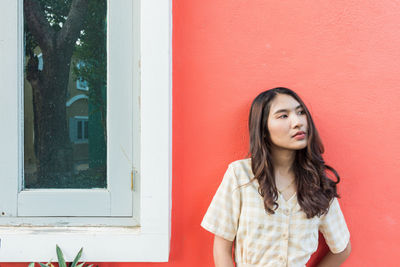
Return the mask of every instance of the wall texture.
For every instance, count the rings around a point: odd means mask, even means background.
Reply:
[[[398,266],[398,244],[400,240],[400,203],[398,199],[400,184],[400,94],[398,90],[400,83],[400,6],[396,0],[366,1],[357,0],[337,1],[193,0],[173,0],[173,193],[171,254],[169,263],[100,263],[99,266],[172,266],[177,267],[200,266],[212,266],[212,235],[200,227],[201,220],[220,182],[229,162],[246,157],[248,140],[247,129],[247,117],[251,101],[262,90],[278,86],[286,86],[298,92],[310,109],[325,146],[324,161],[336,169],[342,178],[339,188],[341,206],[351,234],[352,254],[343,266]],[[320,249],[312,258],[310,266],[327,251],[321,235]],[[28,266],[21,263],[1,263],[0,266]]]
[[[340,201],[351,234],[352,254],[343,266],[397,266],[398,244],[400,240],[400,203],[397,199],[400,191],[400,94],[398,90],[400,83],[400,5],[394,1],[314,1],[216,0],[192,1],[174,0],[173,7],[173,103],[174,160],[173,177],[173,221],[171,266],[212,266],[212,235],[198,226],[229,162],[246,156],[248,139],[247,130],[247,119],[250,102],[262,90],[278,86],[286,86],[297,91],[309,107],[326,148],[325,161],[337,170],[342,179],[339,185]],[[309,266],[328,249],[321,238],[320,249]]]

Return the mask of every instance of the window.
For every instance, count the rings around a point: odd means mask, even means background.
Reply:
[[[76,81],[76,88],[80,90],[88,91],[89,89],[87,80],[86,80],[82,77],[80,75]],[[79,61],[77,64],[77,69],[80,70],[81,68],[85,67],[85,63],[83,61]]]
[[[88,82],[81,77],[78,77],[77,82],[76,80],[76,85],[77,89],[82,90],[88,91],[89,90],[88,83]]]
[[[75,116],[72,118],[70,118],[69,131],[70,129],[70,139],[73,143],[77,144],[82,143],[88,143],[88,136],[89,138],[88,129],[88,117],[86,116]]]
[[[108,1],[108,40],[107,83],[111,93],[107,93],[107,134],[107,183],[105,187],[73,188],[33,188],[27,189],[24,183],[24,132],[23,71],[23,0],[0,2],[0,11],[2,39],[0,43],[1,58],[0,69],[3,96],[0,100],[0,114],[8,114],[0,118],[1,125],[0,142],[2,149],[0,153],[0,230],[1,248],[0,261],[47,261],[55,256],[54,248],[57,242],[66,255],[66,260],[70,262],[80,247],[85,247],[81,260],[102,262],[113,261],[168,261],[170,236],[171,144],[171,1],[160,2],[156,1]],[[87,124],[75,114],[76,138],[88,136],[89,142],[92,134],[89,118]],[[75,95],[64,103],[70,107],[81,101],[89,101],[90,97]],[[86,164],[77,162],[73,166],[78,171],[85,168]],[[16,88],[11,91],[4,88]],[[47,66],[44,59],[43,68]]]
[[[42,71],[43,69],[43,57],[41,52],[37,57],[38,57],[38,70]]]

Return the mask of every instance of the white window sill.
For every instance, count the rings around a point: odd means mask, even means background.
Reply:
[[[56,248],[56,244],[60,247],[67,262],[72,262],[74,258],[83,246],[83,253],[79,262],[167,262],[169,253],[169,238],[168,234],[158,233],[142,233],[140,227],[0,227],[0,258],[2,262],[43,262],[51,260],[57,262]],[[49,255],[52,255],[45,260]]]
[[[88,144],[88,142],[89,144],[88,139],[84,140],[78,141],[73,141],[74,144]]]

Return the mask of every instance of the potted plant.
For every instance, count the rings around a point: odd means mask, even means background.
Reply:
[[[89,265],[85,265],[84,266],[85,262],[78,264],[78,262],[81,256],[83,249],[83,247],[82,247],[76,256],[74,260],[69,267],[92,267],[93,265],[94,264]],[[56,246],[56,250],[58,259],[59,267],[68,267],[66,262],[65,262],[63,254],[61,250],[57,244]],[[51,263],[51,259],[47,264],[40,263],[38,264],[42,267],[56,267]],[[34,267],[35,265],[35,263],[33,262],[29,264],[28,267]],[[98,267],[97,264],[96,267]]]

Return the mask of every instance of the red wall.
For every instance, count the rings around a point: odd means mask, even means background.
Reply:
[[[295,90],[309,107],[326,148],[325,161],[338,171],[342,179],[339,188],[342,209],[351,233],[352,254],[343,266],[398,266],[398,245],[400,241],[400,205],[398,199],[400,184],[400,94],[398,90],[400,83],[400,5],[393,0],[368,1],[354,0],[338,1],[192,0],[173,0],[173,183],[172,234],[170,262],[161,264],[141,263],[102,263],[98,266],[172,266],[176,267],[201,266],[212,266],[212,235],[200,227],[201,220],[229,162],[246,156],[248,139],[247,130],[247,119],[250,103],[260,91],[278,86],[285,86]],[[314,260],[326,251],[326,245],[322,242]],[[0,266],[27,266],[27,264],[5,264]]]
[[[298,92],[310,109],[325,146],[324,160],[338,171],[342,179],[338,189],[342,197],[340,203],[351,233],[352,253],[343,266],[400,266],[398,262],[400,237],[400,205],[398,200],[400,185],[400,16],[400,5],[393,1],[325,1],[205,0],[199,1],[175,0],[173,8],[173,133],[173,220],[171,266],[212,266],[212,235],[198,226],[229,162],[246,156],[248,139],[247,130],[247,119],[250,103],[260,91],[277,86],[286,86]],[[321,249],[326,251],[326,245],[321,242]]]

